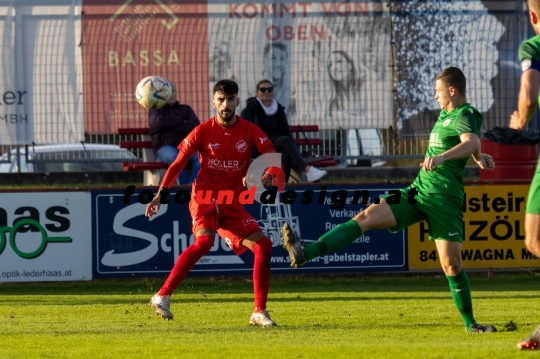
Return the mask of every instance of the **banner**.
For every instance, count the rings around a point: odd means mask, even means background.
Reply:
[[[273,243],[272,263],[272,273],[323,273],[389,271],[407,271],[405,255],[406,247],[405,231],[393,234],[386,230],[373,230],[359,237],[354,243],[339,251],[316,258],[300,269],[291,268],[288,254],[282,247],[280,228],[286,220],[307,243],[316,241],[323,234],[336,226],[349,220],[365,208],[367,204],[353,204],[354,190],[365,190],[369,192],[368,204],[389,191],[397,189],[395,185],[371,185],[360,188],[353,186],[332,186],[327,188],[312,186],[288,186],[287,190],[295,191],[297,198],[291,203],[282,202],[275,206],[256,203],[245,207],[258,223],[264,233]],[[191,218],[186,204],[178,204],[173,199],[178,192],[171,193],[169,203],[162,205],[159,212],[150,220],[144,216],[146,205],[137,202],[142,191],[137,190],[127,199],[122,191],[92,191],[92,210],[95,215],[93,221],[94,277],[127,276],[167,276],[178,257],[194,240],[191,228]],[[236,256],[224,240],[217,237],[210,252],[197,263],[190,273],[198,275],[250,274],[253,266],[253,255],[249,250],[241,256]],[[302,205],[301,200],[309,196],[313,197],[311,203]],[[333,206],[332,198],[343,204]],[[124,204],[125,199],[130,203]]]
[[[273,82],[275,100],[285,107],[291,123],[299,125],[318,124],[320,129],[335,129],[386,128],[392,125],[392,74],[389,70],[390,52],[390,16],[386,2],[379,1],[323,2],[266,1],[262,2],[209,0],[209,67],[211,83],[223,78],[232,78],[240,84],[241,110],[245,105],[245,100],[256,95],[256,83],[263,78]]]
[[[69,281],[92,279],[91,262],[91,231],[90,208],[90,193],[60,192],[50,192],[46,193],[0,193],[0,282]]]
[[[528,185],[499,186],[465,186],[464,218],[464,240],[461,254],[464,268],[494,268],[535,267],[540,266],[540,260],[527,251],[524,245],[525,234],[524,225],[526,200],[529,189]],[[440,264],[434,242],[428,239],[428,229],[425,221],[411,226],[408,230],[408,237],[409,269],[440,269]]]
[[[202,122],[215,114],[210,101],[214,84],[222,78],[234,79],[240,86],[240,113],[247,99],[255,95],[256,83],[264,77],[274,82],[275,99],[285,107],[292,125],[318,124],[321,130],[398,128],[402,138],[427,138],[440,109],[433,98],[434,78],[446,66],[459,66],[467,77],[467,100],[486,116],[485,128],[505,125],[517,102],[517,92],[521,72],[517,57],[519,43],[533,34],[523,1],[448,1],[444,0],[370,1],[271,2],[201,0],[188,3],[177,0],[29,0],[4,2],[0,6],[0,50],[2,55],[0,94],[0,144],[65,143],[82,141],[88,135],[117,133],[118,127],[141,127],[147,125],[147,111],[136,102],[134,92],[138,81],[149,75],[162,76],[177,84],[179,101],[191,106]]]
[[[85,89],[85,130],[90,134],[105,133],[117,133],[118,127],[148,127],[148,111],[136,102],[135,91],[138,82],[147,76],[156,75],[176,83],[179,101],[191,106],[202,122],[210,117],[208,109],[210,98],[208,87],[208,47],[206,1],[187,3],[169,0],[83,0],[83,34],[85,75],[84,79]]]
[[[427,1],[411,0],[392,1],[392,18],[395,47],[396,91],[395,106],[397,117],[397,127],[400,131],[400,138],[427,138],[440,112],[440,107],[434,99],[435,78],[445,68],[451,66],[460,67],[467,79],[466,95],[468,102],[485,116],[483,129],[491,129],[496,126],[507,126],[510,114],[517,108],[517,98],[521,73],[518,52],[520,42],[534,35],[524,1],[482,1],[478,0],[458,1],[434,0]]]
[[[2,61],[0,68],[0,139],[0,145],[10,145],[59,143],[78,142],[84,140],[84,125],[82,101],[82,62],[80,40],[80,1],[68,2],[60,0],[47,0],[45,1],[10,1],[0,3],[0,57]]]
[[[236,80],[240,87],[238,115],[245,106],[245,100],[255,95],[256,83],[265,77],[273,82],[275,99],[286,107],[290,124],[318,124],[320,129],[389,127],[392,122],[392,79],[388,68],[390,52],[390,16],[384,1],[300,3],[290,1],[257,3],[245,2],[202,1],[188,4],[172,0],[83,0],[83,32],[85,75],[85,128],[88,133],[114,133],[118,127],[139,127],[147,125],[147,111],[135,101],[134,92],[137,83],[147,75],[159,75],[178,84],[179,101],[193,107],[200,120],[205,121],[216,113],[210,104],[214,83],[225,78]]]

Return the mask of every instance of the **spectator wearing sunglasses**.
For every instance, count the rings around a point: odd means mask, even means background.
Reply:
[[[276,151],[282,154],[283,169],[285,174],[285,182],[287,183],[289,179],[292,166],[299,166],[306,174],[308,182],[315,182],[328,173],[306,163],[294,141],[289,126],[284,107],[274,99],[274,86],[270,80],[264,79],[257,83],[256,92],[256,96],[248,99],[246,106],[241,113],[241,117],[259,126],[272,142]]]

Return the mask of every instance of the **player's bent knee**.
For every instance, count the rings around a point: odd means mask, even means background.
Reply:
[[[196,245],[200,248],[206,252],[210,251],[214,243],[215,237],[213,236],[204,235],[196,238],[194,245]]]
[[[446,276],[457,276],[462,271],[462,267],[461,263],[450,262],[448,263],[441,263],[442,268]]]
[[[269,269],[271,265],[272,251],[272,242],[267,237],[263,237],[255,242],[251,249],[256,259],[255,261],[257,264],[257,258],[259,258],[259,262],[265,267]]]
[[[270,239],[268,237],[264,236],[256,241],[253,247],[253,251],[258,250],[260,250],[261,254],[266,257],[271,257],[272,251],[272,243]]]
[[[370,205],[367,209],[361,212],[353,218],[357,222],[361,228],[363,232],[365,232],[371,229],[376,229],[389,228],[394,227],[397,223],[394,215],[389,205],[384,201],[382,201],[378,204],[374,204]]]
[[[216,231],[212,229],[206,228],[201,228],[203,229],[199,229],[195,234],[196,239],[197,238],[201,236],[210,236],[214,237],[216,233]]]
[[[535,214],[527,213],[525,219],[525,245],[528,251],[534,255],[539,256],[540,254],[540,215]]]
[[[528,251],[532,254],[536,256],[540,256],[540,238],[538,237],[527,236],[525,240],[525,245]]]

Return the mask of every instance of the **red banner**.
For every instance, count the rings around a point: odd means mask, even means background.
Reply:
[[[140,127],[147,126],[147,110],[137,103],[135,96],[136,85],[143,78],[150,75],[161,76],[177,84],[179,102],[191,105],[202,122],[210,117],[209,106],[207,11],[206,2],[183,4],[173,2],[176,0],[83,0],[82,42],[84,65],[84,93],[85,131],[90,134],[109,133],[116,133],[118,127]]]

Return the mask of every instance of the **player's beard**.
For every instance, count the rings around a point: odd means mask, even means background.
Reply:
[[[235,118],[235,112],[231,111],[227,116],[222,112],[220,115],[220,119],[225,123],[229,123],[231,121]]]

